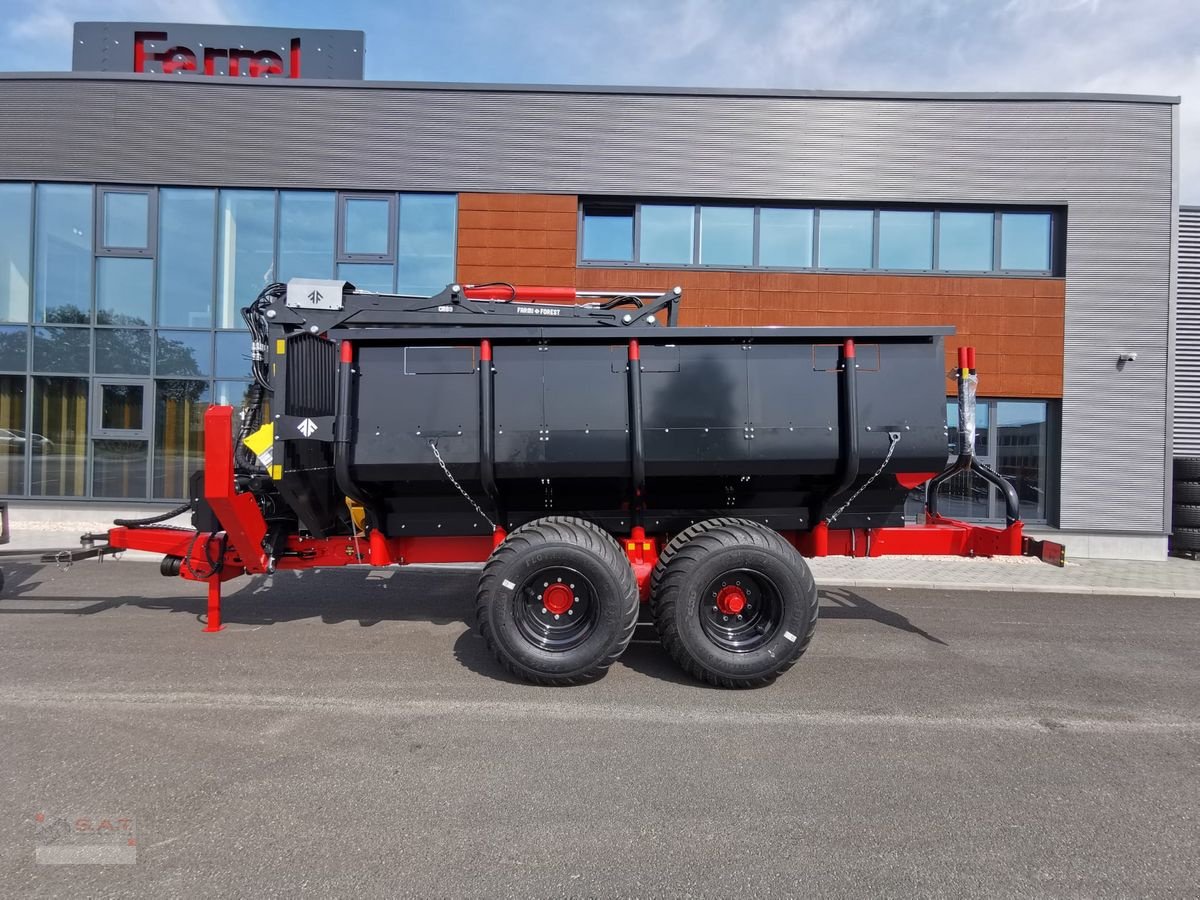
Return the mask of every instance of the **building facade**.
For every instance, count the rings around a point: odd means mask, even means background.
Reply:
[[[960,344],[976,346],[981,372],[979,454],[1017,484],[1024,515],[1083,555],[1163,556],[1169,523],[1177,187],[1177,102],[1174,98],[1084,95],[885,95],[322,82],[149,74],[0,75],[0,385],[0,494],[44,507],[176,500],[199,459],[202,409],[210,402],[237,402],[249,376],[240,310],[266,283],[295,276],[336,277],[379,291],[433,292],[451,281],[547,284],[607,289],[684,287],[682,321],[691,325],[954,325],[947,365]],[[976,519],[999,518],[1003,511],[986,485],[961,482],[948,508]]]
[[[1176,391],[1174,407],[1174,454],[1178,457],[1200,457],[1200,206],[1182,206],[1179,213],[1179,223],[1176,349]]]

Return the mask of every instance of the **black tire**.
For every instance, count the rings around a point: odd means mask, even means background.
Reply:
[[[1173,484],[1173,500],[1175,504],[1182,505],[1200,505],[1200,483],[1178,481]]]
[[[1172,549],[1177,550],[1200,551],[1200,528],[1175,528],[1172,536],[1171,543]]]
[[[651,574],[650,592],[652,597],[657,591],[658,586],[669,562],[686,543],[696,536],[718,527],[736,525],[751,527],[766,528],[751,520],[731,517],[719,517],[695,523],[673,537],[664,548]]]
[[[776,532],[752,522],[736,521],[698,530],[671,555],[650,601],[657,630],[666,649],[687,673],[719,687],[745,688],[767,685],[793,665],[811,643],[818,615],[817,589],[805,559]],[[741,620],[717,607],[712,599],[736,586],[749,619]]]
[[[1200,505],[1192,505],[1176,504],[1173,508],[1173,527],[1200,528]]]
[[[1200,457],[1174,457],[1174,478],[1178,481],[1200,481]]]
[[[633,569],[612,536],[591,523],[570,517],[546,517],[514,530],[492,554],[481,574],[475,607],[477,628],[495,657],[511,674],[541,685],[581,684],[601,676],[620,656],[631,641],[640,604]],[[544,587],[563,593],[561,610],[543,604]]]

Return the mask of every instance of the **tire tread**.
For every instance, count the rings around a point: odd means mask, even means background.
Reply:
[[[528,522],[510,532],[486,563],[480,577],[474,605],[475,623],[490,652],[511,675],[544,686],[578,685],[594,681],[605,673],[627,648],[636,627],[640,599],[632,570],[618,543],[607,531],[584,519],[567,516],[552,516]],[[520,551],[548,543],[575,544],[597,556],[616,573],[626,574],[622,600],[625,610],[623,628],[612,649],[586,672],[563,676],[539,673],[515,662],[507,656],[491,632],[486,613],[489,605],[496,594],[496,584],[505,562]]]
[[[721,518],[698,523],[678,535],[671,543],[679,542],[668,555],[665,549],[655,573],[658,577],[657,587],[652,589],[650,604],[655,625],[666,650],[687,674],[718,687],[743,689],[769,685],[780,675],[789,670],[807,649],[813,638],[818,618],[818,603],[813,603],[802,634],[798,636],[796,653],[771,674],[752,678],[735,678],[711,672],[688,652],[675,624],[675,608],[682,585],[693,566],[701,562],[710,552],[740,545],[752,545],[763,549],[794,553],[794,548],[776,532],[751,520]],[[811,572],[806,564],[803,569],[807,594],[816,590]]]

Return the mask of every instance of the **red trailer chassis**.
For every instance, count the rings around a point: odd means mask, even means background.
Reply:
[[[204,497],[224,530],[207,532],[168,526],[113,527],[108,533],[108,551],[139,550],[162,554],[182,578],[208,584],[207,632],[221,631],[222,583],[242,575],[349,565],[381,566],[438,563],[484,563],[506,536],[499,527],[491,535],[434,537],[390,537],[374,530],[367,536],[308,537],[294,534],[288,538],[284,552],[272,561],[262,547],[268,526],[252,494],[238,492],[235,485],[233,407],[213,406],[205,414]],[[1062,545],[1023,536],[1023,523],[1017,519],[1001,529],[947,518],[929,510],[924,523],[897,527],[832,529],[823,521],[808,531],[782,531],[781,535],[807,557],[845,556],[863,558],[899,555],[962,556],[966,557],[1035,556],[1058,566],[1065,562]],[[643,602],[649,597],[650,577],[663,545],[660,538],[636,527],[621,543],[634,571]],[[957,375],[961,386],[973,373],[973,351],[962,347]]]

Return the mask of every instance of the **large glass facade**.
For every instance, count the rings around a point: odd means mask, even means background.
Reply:
[[[250,382],[248,336],[239,312],[269,282],[297,277],[345,277],[366,289],[432,294],[455,279],[456,195],[260,190],[0,182],[0,496],[172,500],[186,496],[189,478],[202,462],[204,410],[213,402],[241,406]]]

